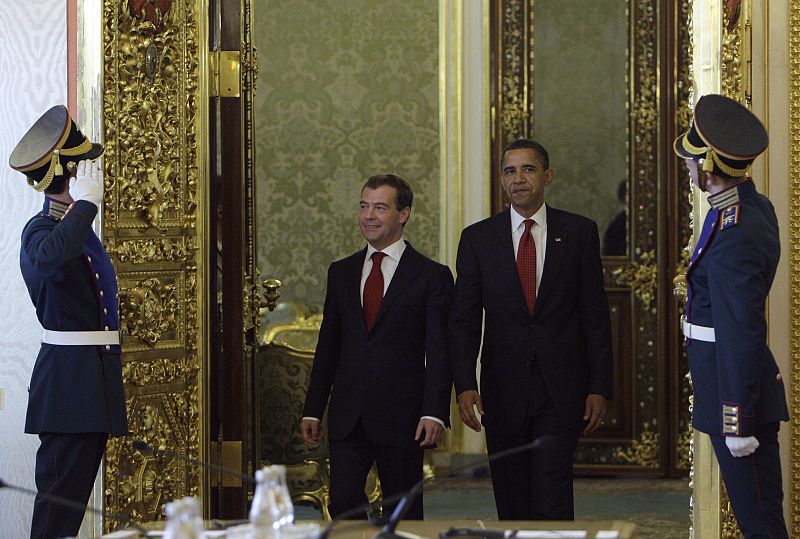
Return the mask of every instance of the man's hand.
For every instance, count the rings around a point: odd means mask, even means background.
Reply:
[[[419,445],[422,447],[431,447],[441,443],[444,428],[437,422],[429,419],[420,419],[416,430],[415,439],[417,441],[421,440]]]
[[[316,445],[321,444],[323,437],[323,433],[320,425],[320,421],[309,419],[303,419],[301,425],[301,431],[304,441],[309,444]]]
[[[588,422],[583,432],[584,435],[596,430],[601,424],[607,412],[607,403],[604,396],[597,394],[589,394],[586,399],[585,410],[583,420]]]
[[[478,413],[482,416],[484,412],[480,395],[477,390],[467,390],[458,395],[458,401],[459,411],[463,422],[469,427],[476,432],[481,432],[481,424],[473,409],[477,408]]]
[[[758,441],[754,436],[746,437],[737,437],[729,436],[725,438],[726,444],[733,457],[742,457],[750,455],[754,453],[760,445]]]
[[[93,161],[83,160],[78,163],[77,168],[76,176],[71,180],[69,190],[73,200],[85,200],[94,204],[99,208],[102,202],[104,185],[103,180],[103,174],[98,161]]]

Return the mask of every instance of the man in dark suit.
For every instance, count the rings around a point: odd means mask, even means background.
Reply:
[[[709,195],[710,208],[687,269],[688,293],[685,317],[682,321],[694,391],[693,424],[697,430],[709,434],[738,524],[745,538],[788,538],[783,513],[782,477],[778,441],[780,422],[789,419],[782,377],[767,343],[765,303],[773,281],[780,256],[780,242],[777,218],[770,200],[757,192],[748,172],[751,162],[767,148],[768,138],[763,125],[748,109],[727,97],[711,94],[699,98],[690,129],[675,140],[674,149],[685,160],[694,184]]]
[[[317,444],[323,439],[319,420],[328,404],[327,426],[330,455],[330,512],[333,517],[367,502],[364,491],[367,474],[375,461],[384,497],[407,491],[422,478],[423,448],[439,443],[444,428],[448,427],[451,383],[446,336],[453,279],[449,268],[425,257],[403,239],[403,229],[410,216],[413,194],[407,183],[395,174],[370,177],[362,189],[359,216],[360,229],[369,246],[346,258],[332,263],[329,269],[323,318],[303,414],[301,430],[306,442]],[[412,519],[423,519],[422,496],[416,498],[406,516]]]
[[[9,161],[12,168],[25,174],[30,185],[45,195],[43,210],[25,224],[21,239],[20,268],[39,320],[44,329],[41,346],[31,377],[25,432],[38,434],[41,442],[36,458],[36,482],[38,494],[35,500],[31,538],[56,538],[77,536],[84,513],[52,502],[50,496],[66,498],[86,507],[109,436],[125,436],[128,430],[121,369],[116,275],[109,256],[91,227],[103,199],[103,172],[95,160],[103,152],[102,146],[90,142],[78,129],[64,106],[56,106],[47,111],[29,130],[13,150]]]
[[[604,288],[597,226],[592,220],[544,205],[544,190],[555,180],[546,149],[534,141],[522,138],[505,147],[502,160],[502,182],[512,207],[463,230],[457,256],[457,275],[450,336],[453,375],[462,421],[478,433],[484,425],[489,454],[535,442],[531,451],[493,461],[490,466],[499,519],[573,519],[572,462],[579,435],[597,428],[606,412],[606,401],[612,394],[612,358],[609,310]],[[481,349],[481,385],[478,393],[475,363]],[[475,408],[483,417],[479,422]]]

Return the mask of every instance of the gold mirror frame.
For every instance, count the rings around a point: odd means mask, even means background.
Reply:
[[[666,453],[664,445],[666,411],[661,399],[665,369],[658,364],[665,337],[660,330],[660,322],[666,319],[667,305],[659,300],[659,266],[667,257],[658,250],[666,232],[663,223],[659,193],[653,186],[662,184],[663,173],[659,160],[661,149],[659,120],[663,111],[658,89],[661,85],[659,74],[661,57],[659,53],[661,4],[654,0],[630,0],[627,9],[629,34],[627,54],[629,79],[627,101],[629,109],[628,140],[628,160],[629,196],[632,213],[629,236],[629,255],[624,257],[610,257],[604,261],[607,289],[617,294],[618,303],[612,302],[612,320],[618,315],[631,317],[625,325],[636,329],[629,337],[635,353],[618,365],[630,369],[635,383],[621,383],[620,391],[633,393],[623,396],[633,409],[625,411],[626,417],[609,417],[606,421],[615,429],[581,442],[576,453],[576,463],[583,472],[617,473],[631,472],[657,474],[664,470]],[[494,4],[492,28],[494,32],[493,99],[493,120],[492,163],[497,162],[505,144],[519,137],[533,135],[534,50],[533,35],[535,0],[503,0]],[[501,186],[494,166],[492,184],[494,212],[501,210]]]

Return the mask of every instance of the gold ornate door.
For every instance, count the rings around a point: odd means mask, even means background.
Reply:
[[[207,516],[240,517],[246,513],[248,485],[240,479],[209,472],[208,468],[189,461],[203,461],[252,476],[253,438],[251,367],[259,298],[254,292],[252,205],[252,140],[247,96],[251,95],[255,70],[249,38],[250,0],[103,0],[102,5],[103,52],[102,101],[106,149],[105,166],[104,242],[118,270],[123,341],[123,368],[131,436],[110,442],[104,473],[105,508],[111,512],[129,515],[135,523],[163,519],[165,503],[183,496],[200,496]],[[179,456],[144,454],[131,447],[134,438]]]

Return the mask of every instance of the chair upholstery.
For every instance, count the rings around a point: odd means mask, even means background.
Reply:
[[[319,509],[325,520],[331,519],[328,512],[329,494],[329,453],[326,441],[316,447],[305,443],[300,432],[303,405],[309,382],[322,315],[307,315],[300,307],[291,311],[297,314],[294,320],[277,322],[265,327],[257,357],[256,376],[258,399],[259,456],[263,464],[281,464],[287,466],[287,482],[293,502],[309,502]],[[368,479],[366,492],[371,503],[380,499],[380,486],[373,466]],[[322,418],[324,432],[326,418]]]

